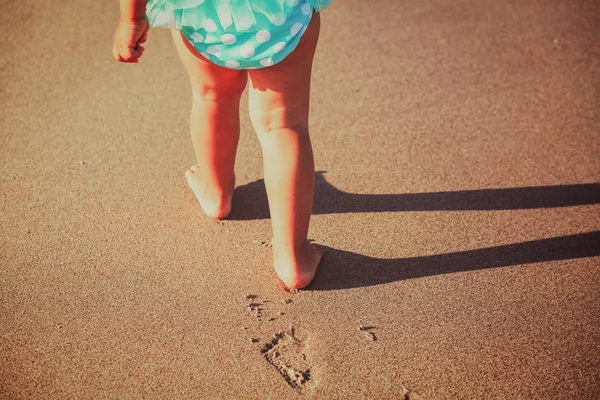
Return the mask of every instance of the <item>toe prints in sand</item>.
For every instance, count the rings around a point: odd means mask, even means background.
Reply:
[[[359,325],[358,330],[363,333],[364,337],[368,340],[373,341],[377,340],[377,337],[374,331],[375,327],[376,326],[366,325],[361,325],[363,324]]]
[[[276,311],[275,313],[270,313],[265,310],[266,306],[271,301],[267,300],[259,300],[257,295],[251,294],[247,294],[245,299],[249,301],[246,305],[247,309],[251,315],[258,321],[262,321],[266,319],[268,322],[274,321],[279,317],[280,317],[286,314],[283,310]],[[287,298],[280,301],[284,305],[291,304],[294,300]]]

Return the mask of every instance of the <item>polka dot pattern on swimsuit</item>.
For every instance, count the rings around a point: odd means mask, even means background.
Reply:
[[[269,67],[278,63],[288,56],[296,47],[311,20],[313,8],[306,0],[292,0],[293,6],[287,16],[282,13],[274,15],[269,20],[264,15],[256,14],[260,29],[249,32],[225,32],[219,21],[206,20],[200,29],[182,27],[181,31],[187,40],[205,57],[216,64],[232,69],[249,69]]]

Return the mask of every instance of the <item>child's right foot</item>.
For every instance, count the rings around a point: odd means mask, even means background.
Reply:
[[[320,262],[324,254],[324,250],[316,246],[312,245],[307,241],[302,249],[295,251],[286,246],[279,246],[273,243],[273,257],[275,270],[282,284],[289,289],[300,289],[305,287],[310,284],[314,277]]]
[[[235,185],[235,177],[233,177],[232,181],[228,188],[225,190],[220,191],[210,187],[201,181],[200,171],[198,170],[199,166],[192,166],[185,174],[189,187],[191,188],[199,202],[203,211],[208,217],[218,219],[224,219],[230,214],[231,208],[231,201]]]

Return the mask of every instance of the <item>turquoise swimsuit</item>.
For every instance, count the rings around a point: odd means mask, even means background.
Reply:
[[[288,56],[296,47],[311,20],[313,10],[319,11],[329,6],[332,0],[149,0],[146,12],[151,27],[173,28],[181,30],[185,38],[205,57],[216,64],[231,69],[242,69],[265,68],[278,63]]]

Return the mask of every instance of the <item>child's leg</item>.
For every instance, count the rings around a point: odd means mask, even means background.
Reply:
[[[308,243],[307,236],[312,208],[314,189],[314,162],[308,127],[309,100],[312,62],[319,34],[320,22],[318,13],[314,13],[312,20],[296,49],[280,63],[267,68],[248,71],[252,84],[250,90],[250,115],[262,148],[264,163],[264,174],[273,228],[273,253],[275,269],[283,283],[290,288],[300,288],[308,285],[313,278],[322,256],[322,251]]]
[[[192,87],[193,99],[191,114],[191,136],[198,164],[186,172],[188,183],[198,199],[204,212],[211,218],[224,218],[229,214],[231,207],[231,199],[235,185],[234,166],[240,130],[239,109],[240,99],[247,81],[247,71],[236,71],[221,67],[207,60],[183,37],[179,31],[173,30],[173,36],[178,53],[190,77]]]

